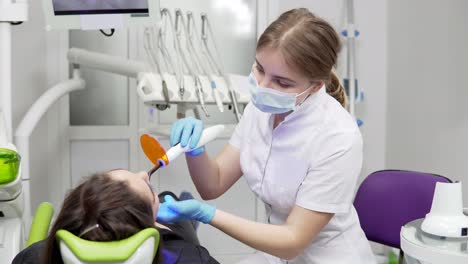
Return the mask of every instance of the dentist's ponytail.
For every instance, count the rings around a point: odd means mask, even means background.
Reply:
[[[333,69],[331,73],[331,77],[329,81],[325,83],[326,87],[326,92],[331,96],[335,98],[342,106],[346,108],[347,106],[347,102],[345,90],[342,84],[341,80],[335,70]]]

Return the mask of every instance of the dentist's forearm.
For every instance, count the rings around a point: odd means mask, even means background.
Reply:
[[[219,167],[216,160],[210,158],[205,151],[201,154],[197,156],[192,156],[186,155],[187,164],[188,166],[189,172],[198,192],[204,200],[209,200],[217,198],[220,194],[219,192],[220,186],[220,178]]]
[[[259,223],[252,221],[224,212],[218,209],[210,223],[212,225],[235,239],[240,241],[247,245],[263,252],[265,252],[283,259],[292,259],[301,253],[303,249],[295,238],[294,232],[287,226],[283,225],[275,225]]]

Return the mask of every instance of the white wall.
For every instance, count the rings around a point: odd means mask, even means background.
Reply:
[[[388,76],[389,84],[388,95],[387,168],[401,168],[436,173],[464,183],[464,205],[468,204],[468,147],[468,105],[466,101],[468,90],[466,79],[468,71],[468,17],[465,12],[468,8],[468,1],[460,0],[412,0],[391,0],[389,4],[389,40],[389,69]]]
[[[355,0],[355,23],[361,34],[357,40],[356,48],[357,56],[357,76],[359,83],[365,90],[365,102],[356,106],[356,116],[364,120],[364,124],[361,128],[364,140],[364,162],[362,172],[362,178],[374,171],[385,168],[386,103],[387,83],[387,30],[387,0]],[[280,1],[279,6],[279,12],[281,13],[292,8],[301,7],[306,7],[319,16],[332,23],[339,32],[345,24],[343,20],[344,12],[344,0],[290,0],[288,1]],[[345,44],[343,48],[345,52]]]

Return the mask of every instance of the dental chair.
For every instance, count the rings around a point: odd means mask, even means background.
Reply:
[[[158,231],[154,228],[147,228],[124,240],[107,242],[100,242],[84,240],[65,230],[59,230],[55,236],[59,242],[61,254],[63,260],[65,264],[117,263],[128,264],[151,264],[156,254],[160,239]]]
[[[452,182],[448,178],[435,174],[402,170],[382,170],[371,173],[361,184],[356,194],[354,202],[354,206],[357,212],[361,226],[368,239],[368,240],[395,248],[401,249],[400,242],[400,231],[402,226],[409,222],[420,218],[424,218],[431,208],[433,193],[437,182]],[[402,263],[403,255],[400,249],[400,263]]]
[[[84,240],[65,230],[59,230],[56,234],[56,238],[59,244],[62,259],[65,264],[91,264],[95,263],[118,264],[151,264],[157,252],[160,240],[159,232],[154,228],[146,228],[128,238],[118,241],[101,242]],[[53,212],[52,204],[47,203],[42,203],[38,208],[34,217],[27,246],[39,241],[46,239]]]

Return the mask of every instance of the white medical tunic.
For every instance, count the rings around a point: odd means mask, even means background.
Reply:
[[[355,121],[336,99],[327,94],[323,86],[319,91],[310,96],[281,122],[277,127],[273,130],[273,115],[259,111],[252,103],[247,105],[242,118],[231,137],[230,144],[240,150],[240,162],[244,178],[252,190],[265,204],[269,224],[282,225],[295,205],[311,210],[321,212],[334,213],[333,217],[301,255],[288,261],[263,253],[270,263],[344,264],[354,263],[359,264],[376,263],[369,244],[360,226],[356,211],[353,206],[353,199],[362,164],[362,138]]]

